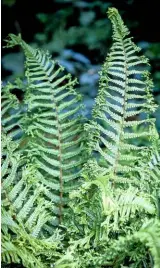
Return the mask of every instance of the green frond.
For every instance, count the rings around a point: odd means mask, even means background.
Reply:
[[[30,166],[21,168],[22,157],[17,150],[19,145],[14,142],[8,137],[3,134],[2,138],[3,150],[6,149],[6,156],[3,156],[2,163],[3,170],[2,177],[2,191],[3,209],[9,213],[13,216],[16,215],[17,222],[23,222],[24,226],[27,219],[31,211],[33,213],[36,202],[38,202],[40,195],[44,190],[40,187],[36,188],[38,185],[36,181],[37,177],[36,170],[34,167]],[[35,180],[34,184],[30,182],[30,179]],[[5,165],[6,161],[8,162],[8,165]],[[42,209],[39,213],[43,211]],[[5,173],[4,171],[5,168]],[[45,210],[44,211],[46,214]]]
[[[115,189],[113,193],[111,186],[109,182],[109,176],[98,176],[97,178],[85,184],[85,187],[91,187],[91,185],[96,185],[99,189],[101,192],[101,199],[102,201],[104,214],[106,215],[106,219],[102,224],[102,226],[107,224],[107,229],[113,230],[112,229],[111,227],[112,225],[114,230],[119,229],[119,225],[121,225],[125,222],[130,221],[128,220],[139,213],[144,213],[142,212],[148,213],[152,215],[155,215],[155,211],[156,211],[154,204],[152,204],[151,200],[149,195],[142,193],[144,192],[139,192],[138,188],[130,187],[129,189],[125,190],[119,189]]]
[[[22,135],[22,131],[20,127],[20,120],[22,117],[22,108],[17,98],[12,92],[15,88],[19,88],[19,85],[20,81],[16,79],[15,84],[11,84],[9,81],[6,85],[2,85],[1,100],[1,108],[2,126],[2,130],[14,139],[19,139]]]
[[[22,164],[24,159],[18,149],[19,143],[12,141],[10,137],[6,136],[3,132],[2,139],[2,165],[3,169],[2,180],[2,250],[2,262],[9,263],[21,263],[26,267],[49,267],[47,263],[49,258],[51,258],[50,249],[54,252],[56,251],[56,245],[61,241],[47,241],[45,237],[49,236],[44,231],[44,226],[50,222],[53,217],[50,212],[50,209],[54,207],[54,204],[44,199],[44,194],[48,189],[38,183],[38,173],[35,166],[31,164],[26,165]],[[54,235],[54,231],[52,229],[52,235]]]
[[[150,150],[146,149],[141,153],[140,168],[139,172],[140,174],[141,180],[143,183],[143,187],[145,187],[146,188],[148,192],[154,192],[160,188],[160,179],[159,181],[160,175],[160,144],[159,140],[155,140],[153,144],[154,145]]]
[[[81,144],[83,139],[82,134],[83,127],[82,122],[82,118],[80,115],[82,106],[80,102],[81,96],[77,94],[74,88],[77,80],[72,80],[70,74],[65,74],[63,71],[64,67],[59,66],[56,62],[52,61],[48,53],[32,48],[23,41],[20,36],[9,35],[10,39],[8,42],[8,46],[20,45],[24,51],[26,58],[26,76],[28,80],[28,86],[24,96],[25,102],[28,106],[26,115],[21,121],[21,126],[29,141],[27,152],[31,152],[35,147],[37,152],[34,153],[32,158],[35,164],[39,169],[40,175],[47,177],[47,183],[45,183],[53,194],[57,196],[59,210],[61,215],[63,208],[62,201],[65,190],[68,181],[74,185],[74,181],[80,176],[80,168],[83,164],[82,149]],[[42,183],[40,179],[38,183]]]
[[[145,137],[149,141],[153,134],[154,120],[147,115],[154,110],[156,106],[153,101],[153,97],[150,91],[153,85],[153,84],[149,77],[149,73],[145,70],[146,58],[138,56],[137,51],[140,51],[134,44],[128,36],[129,32],[127,28],[124,24],[118,12],[115,8],[110,8],[108,12],[113,28],[113,44],[111,48],[111,51],[104,64],[100,73],[100,79],[98,95],[96,99],[96,103],[93,109],[93,119],[89,126],[85,128],[92,129],[93,136],[89,132],[88,134],[90,138],[88,141],[89,151],[92,152],[97,151],[104,161],[109,169],[107,173],[111,172],[113,178],[116,176],[126,176],[126,173],[132,172],[134,166],[136,172],[136,164],[139,160],[139,153],[142,149],[134,144],[139,137]],[[144,131],[141,132],[135,131],[135,127],[140,125],[145,126]],[[145,114],[145,119],[139,119],[138,117],[141,113]]]
[[[156,220],[155,221],[151,220],[143,224],[143,225],[139,232],[136,233],[135,236],[138,239],[148,247],[153,257],[154,261],[154,268],[159,268],[160,266],[160,221]]]
[[[118,39],[118,40],[125,37],[129,34],[129,30],[128,29],[124,24],[119,14],[117,9],[115,8],[109,8],[108,13],[107,11],[108,15],[108,18],[111,20],[113,28],[113,38]],[[119,43],[118,45],[120,45]]]

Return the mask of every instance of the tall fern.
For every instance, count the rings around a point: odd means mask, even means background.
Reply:
[[[83,163],[81,142],[83,138],[82,134],[82,120],[80,115],[81,103],[80,105],[81,96],[77,94],[74,88],[77,80],[72,80],[70,74],[64,75],[63,68],[51,59],[47,52],[45,52],[32,48],[23,41],[20,36],[10,35],[10,41],[8,41],[8,46],[21,45],[26,57],[26,75],[28,82],[26,93],[25,91],[24,101],[28,108],[26,114],[21,121],[21,126],[25,134],[24,137],[29,141],[28,143],[27,152],[29,157],[31,156],[39,171],[40,175],[40,183],[47,186],[48,190],[46,193],[48,199],[57,204],[53,212],[58,215],[59,221],[60,223],[62,219],[63,209],[67,203],[67,194],[78,185],[78,178],[80,175],[80,167]]]
[[[128,37],[129,31],[123,22],[118,12],[115,8],[109,8],[108,15],[112,23],[113,29],[113,44],[110,52],[104,64],[100,73],[99,91],[96,100],[96,104],[93,110],[93,120],[91,124],[86,126],[87,129],[90,136],[89,145],[90,152],[97,151],[102,158],[103,165],[107,168],[106,172],[114,180],[121,175],[121,182],[126,182],[126,178],[131,174],[139,170],[138,165],[137,164],[140,158],[140,151],[145,149],[145,147],[139,147],[135,145],[135,140],[141,137],[147,137],[149,140],[153,135],[152,130],[154,126],[154,119],[149,118],[149,113],[155,110],[155,106],[152,95],[150,91],[153,85],[151,80],[150,80],[148,71],[144,68],[148,61],[144,56],[137,55],[137,53],[140,49],[133,43],[130,37]],[[145,125],[145,130],[140,133],[134,129],[140,125]],[[146,114],[145,118],[138,120],[138,116],[143,113]]]

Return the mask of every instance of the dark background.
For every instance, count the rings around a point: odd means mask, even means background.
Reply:
[[[160,17],[160,6],[159,8],[160,1],[154,0],[129,0],[131,1],[123,0],[102,1],[80,1],[76,0],[68,1],[64,0],[60,1],[50,0],[22,0],[2,0],[2,39],[4,39],[10,32],[15,33],[19,30],[16,24],[18,23],[24,38],[27,42],[32,42],[35,34],[36,33],[44,30],[44,28],[40,21],[37,20],[36,15],[39,13],[54,14],[61,9],[68,9],[72,7],[74,10],[76,6],[76,13],[70,19],[68,23],[68,27],[77,24],[78,16],[82,9],[87,9],[85,5],[78,6],[74,4],[80,2],[88,3],[88,9],[90,9],[89,5],[97,2],[97,7],[100,2],[105,7],[106,2],[111,4],[109,5],[115,7],[124,13],[122,18],[131,22],[137,22],[137,26],[132,31],[132,35],[138,40],[145,40],[151,42],[160,42],[160,33],[159,29],[160,23],[159,21]],[[96,9],[97,17],[101,18],[102,15],[98,7]]]
[[[111,26],[106,14],[107,9],[111,6],[117,8],[122,16],[125,23],[128,26],[136,44],[142,48],[142,52],[149,58],[151,65],[150,69],[154,83],[154,87],[153,91],[156,103],[160,104],[160,16],[160,10],[159,5],[160,1],[152,0],[120,0],[102,1],[58,0],[2,0],[2,40],[6,39],[7,36],[10,32],[16,34],[20,32],[24,40],[33,46],[49,50],[53,57],[66,67],[67,71],[71,72],[73,76],[77,76],[79,81],[78,89],[84,96],[84,102],[88,108],[86,115],[90,118],[90,111],[96,95],[98,86],[98,72],[106,56],[112,41],[111,38]],[[13,80],[16,76],[23,77],[24,73],[23,64],[25,58],[18,47],[13,49],[2,49],[2,81]],[[160,131],[160,107],[155,114],[157,127]],[[1,44],[5,45],[4,40]]]

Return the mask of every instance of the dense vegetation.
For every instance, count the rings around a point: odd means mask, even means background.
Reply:
[[[48,52],[34,48],[25,43],[20,36],[10,35],[6,47],[12,47],[20,45],[25,55],[25,73],[26,81],[17,78],[13,83],[9,82],[2,87],[2,144],[3,148],[2,161],[2,202],[2,259],[4,264],[11,263],[22,263],[24,267],[54,267],[58,268],[121,267],[160,267],[160,179],[160,143],[153,116],[157,106],[154,102],[152,91],[153,85],[148,68],[148,59],[140,54],[140,50],[133,42],[129,36],[129,30],[124,24],[116,8],[109,8],[108,17],[111,21],[113,34],[113,44],[100,72],[99,88],[92,112],[91,121],[86,118],[81,95],[75,89],[77,81],[70,76],[57,62],[52,60]],[[14,93],[15,88],[23,92],[23,97],[20,101]]]

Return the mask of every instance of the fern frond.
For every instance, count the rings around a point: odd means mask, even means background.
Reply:
[[[42,213],[45,219],[42,219],[43,225],[51,218],[48,213],[47,208],[53,206],[50,202],[50,204],[42,198],[39,197],[44,193],[45,189],[42,185],[38,184],[37,173],[35,167],[31,165],[25,166],[27,167],[22,167],[22,155],[18,151],[18,144],[12,141],[11,138],[3,134],[2,137],[2,149],[5,154],[2,159],[2,165],[3,169],[2,178],[2,197],[4,210],[10,212],[13,219],[15,216],[17,221],[23,223],[26,228],[31,232],[31,227],[36,227],[38,220],[39,222],[41,217],[40,213]],[[31,223],[28,226],[28,220]],[[34,214],[34,218],[30,216]],[[35,207],[36,202],[37,206]]]
[[[159,188],[160,190],[160,179],[159,181],[160,175],[160,142],[159,140],[155,140],[153,143],[153,147],[150,149],[142,151],[141,156],[140,164],[139,164],[141,168],[140,171],[141,183],[141,187],[145,188],[148,192],[152,194],[155,193],[155,188],[157,192]]]
[[[158,181],[160,177],[160,141],[159,143],[154,150],[153,155],[152,153],[151,158],[148,164],[149,168],[148,172],[150,176],[151,179],[155,181],[155,179]]]
[[[22,90],[22,88],[20,88],[21,84],[21,82],[18,78],[13,84],[9,82],[7,84],[3,85],[2,84],[2,88],[1,101],[2,101],[1,110],[2,124],[3,132],[4,132],[14,139],[19,140],[22,136],[22,130],[20,127],[20,121],[22,117],[22,115],[25,109],[21,104],[19,100],[17,99],[16,95],[12,93],[13,90],[17,88]]]
[[[27,153],[32,154],[32,158],[41,175],[44,176],[43,183],[49,187],[51,192],[48,196],[58,196],[51,201],[56,202],[59,216],[59,221],[61,221],[63,212],[63,208],[66,203],[67,194],[66,196],[67,189],[74,185],[77,187],[78,183],[78,178],[80,174],[80,168],[84,162],[84,158],[82,156],[82,146],[81,146],[83,138],[82,133],[82,117],[80,116],[80,112],[82,105],[80,104],[81,96],[77,94],[74,88],[77,80],[72,80],[70,75],[63,72],[63,68],[51,59],[48,53],[32,48],[23,41],[20,36],[10,35],[10,39],[8,42],[8,46],[20,45],[24,51],[26,58],[26,76],[28,80],[28,87],[25,96],[25,102],[28,106],[26,115],[21,121],[21,125],[25,133],[29,140]],[[39,183],[42,182],[40,178]],[[47,179],[45,184],[46,177]]]
[[[49,267],[47,263],[49,259],[58,254],[56,247],[60,242],[56,236],[56,231],[54,232],[52,227],[52,236],[56,237],[52,242],[52,238],[48,239],[48,235],[45,229],[45,225],[55,218],[50,214],[49,210],[53,209],[54,204],[44,199],[44,193],[48,189],[38,183],[38,174],[35,166],[31,164],[24,165],[22,154],[18,150],[19,145],[16,141],[12,141],[10,137],[2,133],[2,165],[3,169],[2,178],[2,249],[2,262],[9,263],[20,263],[22,262],[25,267]]]
[[[154,204],[153,205],[148,194],[148,196],[139,191],[138,189],[132,187],[125,191],[119,191],[117,190],[115,194],[111,195],[104,196],[104,204],[105,212],[107,216],[106,220],[102,223],[102,226],[106,226],[107,228],[111,230],[118,231],[122,225],[132,219],[139,214],[140,215],[143,213],[154,215],[156,210]]]
[[[138,239],[148,247],[153,257],[154,261],[154,268],[160,268],[160,221],[156,220],[155,221],[151,220],[150,221],[144,224],[140,230],[140,231],[135,234],[135,237]]]
[[[132,218],[139,213],[143,213],[144,212],[148,214],[155,215],[155,207],[153,203],[151,201],[150,195],[140,192],[138,188],[132,187],[126,190],[118,189],[114,189],[114,191],[112,191],[111,185],[109,181],[109,176],[98,176],[97,178],[84,184],[84,186],[87,190],[87,187],[91,187],[91,185],[96,185],[99,189],[101,192],[101,198],[103,206],[103,212],[106,216],[106,220],[102,223],[102,226],[106,224],[107,224],[107,229],[114,230],[118,230],[119,228],[118,224],[119,225],[124,224],[124,222],[128,222],[130,218]],[[111,225],[113,225],[113,228],[111,228]]]
[[[129,31],[123,22],[118,12],[115,8],[109,8],[108,15],[112,23],[113,29],[113,40],[114,42],[111,48],[111,51],[104,64],[100,73],[100,78],[99,91],[96,100],[96,104],[93,110],[93,121],[86,127],[90,137],[88,142],[90,151],[97,151],[104,161],[107,168],[106,173],[111,174],[113,179],[120,175],[127,176],[134,169],[135,172],[139,170],[137,163],[139,159],[139,155],[141,148],[135,145],[135,141],[140,137],[145,137],[149,140],[152,136],[152,132],[154,125],[154,119],[147,117],[150,112],[154,111],[155,107],[152,95],[150,91],[153,85],[153,84],[149,77],[149,73],[145,70],[145,64],[148,62],[146,58],[138,56],[137,53],[140,49],[134,44],[128,36],[129,35]],[[135,127],[139,125],[145,126],[145,130],[141,133],[135,131]],[[145,119],[141,120],[136,117],[142,113],[146,114]]]

